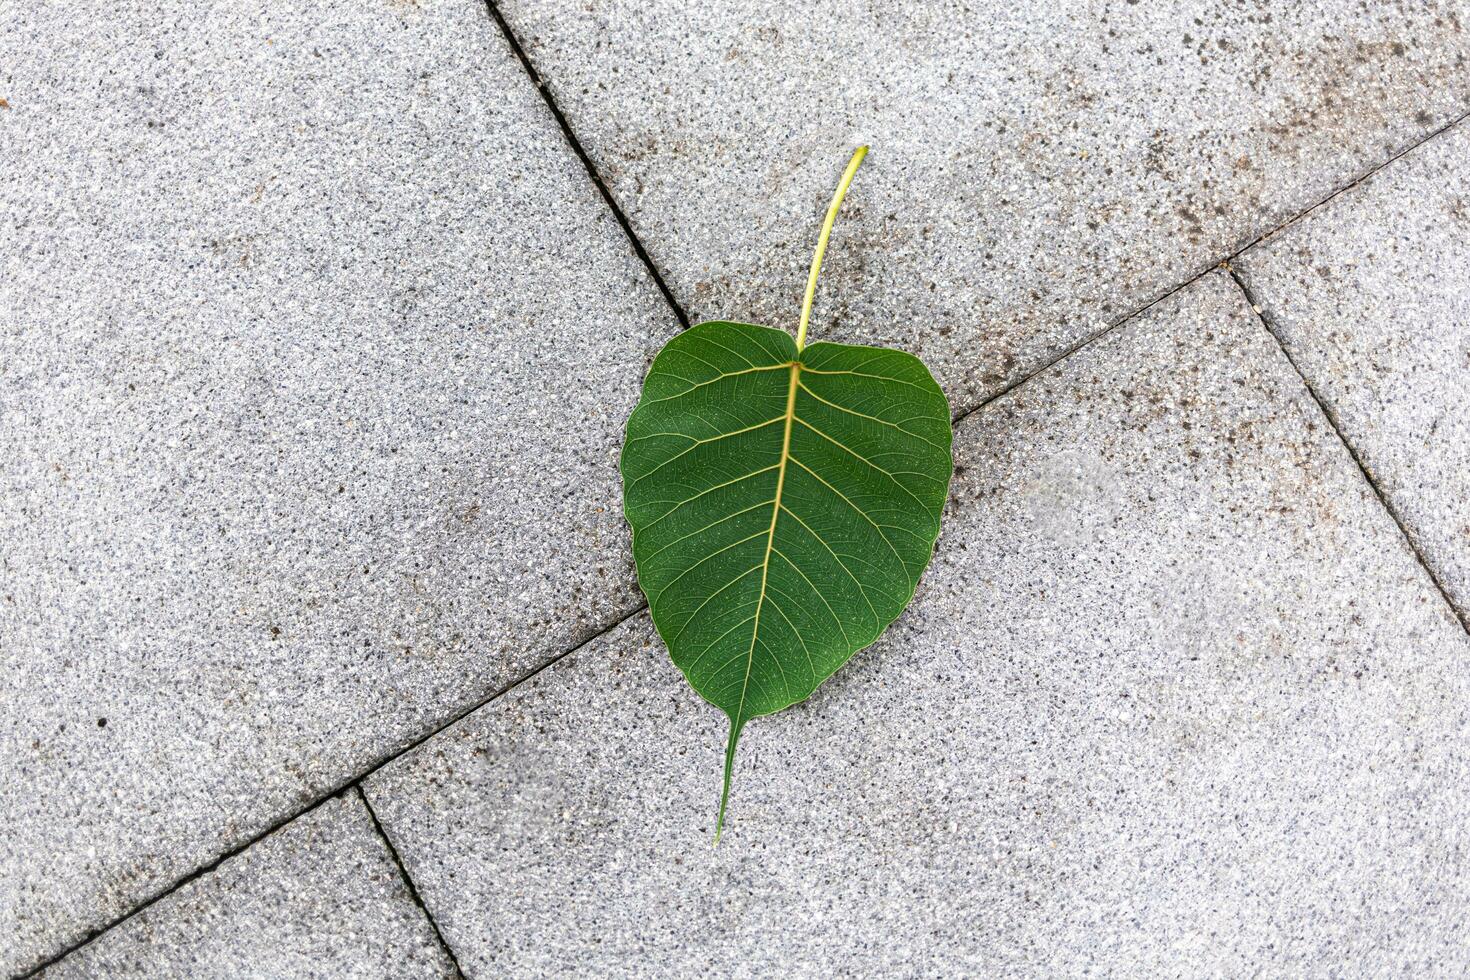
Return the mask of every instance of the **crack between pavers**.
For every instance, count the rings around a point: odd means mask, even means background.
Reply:
[[[431,927],[441,947],[449,958],[454,969],[454,976],[461,980],[466,980],[466,976],[453,949],[447,941],[435,918],[429,910],[405,865],[398,850],[388,834],[362,788],[361,783],[356,783],[353,788],[370,818],[376,832],[386,848],[411,898]]]
[[[959,422],[1065,360],[1071,356],[1217,270],[1230,270],[1230,263],[1252,248],[1298,223],[1341,196],[1352,191],[1389,166],[1455,127],[1470,120],[1469,109],[1430,132],[1420,137],[1278,224],[1247,239],[1223,257],[1212,261],[1111,323],[1075,342],[1020,378],[955,415],[954,422]]]
[[[352,787],[348,785],[323,795],[299,810],[280,818],[258,834],[189,872],[163,889],[149,896],[127,912],[103,925],[90,930],[70,945],[21,973],[14,975],[13,980],[28,980],[86,946],[100,937],[144,912],[163,899],[215,870],[223,864],[296,820],[313,812],[331,799],[340,797]]]
[[[1303,371],[1292,354],[1280,331],[1267,316],[1252,290],[1237,271],[1227,265],[1225,270],[1239,290],[1264,330],[1272,337],[1288,364],[1298,377],[1341,444],[1384,510],[1394,522],[1414,557],[1444,601],[1451,614],[1460,624],[1466,633],[1470,635],[1470,618],[1460,612],[1434,568],[1423,551],[1416,535],[1374,477],[1355,445],[1346,436],[1338,412],[1319,392]]]
[[[644,601],[536,668],[502,686],[400,748],[386,753],[360,773],[349,777],[299,809],[275,821],[264,830],[160,890],[128,912],[96,928],[32,968],[16,976],[15,980],[28,980],[169,895],[331,799],[352,790],[381,769],[566,658],[596,642],[648,608]],[[1000,398],[1013,392],[1216,270],[1229,270],[1229,263],[1262,241],[1290,227],[1343,194],[1349,192],[1401,158],[1470,118],[1468,110],[1413,142],[1275,226],[1250,238],[1221,259],[1214,260],[1112,323],[1066,347],[1034,369],[954,415],[952,428]],[[644,261],[683,328],[688,328],[688,317],[669,290],[550,95],[492,0],[486,0],[487,9],[545,100],[570,143],[624,229],[637,254]],[[1459,615],[1452,602],[1449,606],[1458,620]],[[1369,480],[1381,501],[1383,496]]]
[[[682,329],[690,327],[689,317],[668,286],[662,273],[633,229],[629,220],[574,131],[516,35],[494,1],[485,0],[486,9],[503,37],[547,106],[567,143],[580,161],[629,241],[637,257],[645,266],[663,297],[675,315]]]

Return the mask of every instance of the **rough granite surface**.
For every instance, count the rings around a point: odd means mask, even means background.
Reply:
[[[1470,128],[1462,123],[1242,256],[1235,264],[1298,367],[1334,414],[1345,436],[1403,521],[1466,621],[1470,623]]]
[[[642,615],[572,655],[374,775],[367,792],[461,963],[472,976],[1221,975],[1458,975],[1470,969],[1470,826],[1470,642],[1281,353],[1228,277],[1214,273],[962,422],[950,517],[913,608],[803,705],[746,729],[725,840],[711,850],[725,719],[689,690]]]
[[[410,978],[453,977],[453,965],[410,893],[359,797],[354,793],[332,799],[145,910],[40,974],[48,980],[133,976],[184,980],[256,978]]]
[[[0,4],[0,587],[0,975],[44,958],[637,606],[618,492],[616,449],[648,358],[678,325],[481,2],[128,2],[105,4]]]
[[[850,150],[862,141],[874,147],[848,198],[829,253],[813,330],[818,338],[900,345],[929,362],[957,408],[969,407],[1309,206],[1399,149],[1470,109],[1470,14],[1459,1],[1383,5],[1350,0],[1154,3],[1084,0],[1039,4],[874,3],[815,9],[807,2],[757,0],[500,0],[499,5],[672,289],[694,319],[733,318],[788,328],[795,322],[821,214]]]

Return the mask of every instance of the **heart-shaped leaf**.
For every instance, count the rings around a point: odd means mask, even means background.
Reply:
[[[718,827],[722,826],[736,745],[745,722],[804,700],[857,651],[874,642],[907,605],[932,554],[952,469],[950,411],[942,391],[919,359],[895,350],[827,343],[803,347],[786,332],[748,324],[707,321],[673,338],[656,357],[628,425],[621,465],[638,575],[658,631],[693,688],[731,718]],[[824,245],[840,191],[821,239]]]

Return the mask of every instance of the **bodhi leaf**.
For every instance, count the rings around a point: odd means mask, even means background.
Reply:
[[[864,151],[860,150],[847,170],[821,235],[797,338],[773,328],[733,322],[704,322],[674,337],[655,358],[638,404],[629,419],[621,466],[637,571],[656,626],[677,665],[697,692],[731,718],[716,839],[724,821],[735,749],[745,722],[803,700],[859,650],[874,642],[910,601],[933,551],[952,468],[950,411],[942,391],[919,359],[897,350],[829,343],[803,344],[817,273],[837,207]]]

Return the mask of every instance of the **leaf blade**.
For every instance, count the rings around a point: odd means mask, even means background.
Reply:
[[[855,653],[873,642],[907,605],[932,554],[952,469],[950,415],[943,393],[918,358],[889,349],[818,343],[798,351],[789,334],[766,327],[717,321],[697,325],[671,340],[655,359],[628,425],[621,464],[638,574],[655,623],[674,661],[697,692],[728,715],[731,723],[718,827],[722,828],[736,746],[745,723],[805,699]]]

